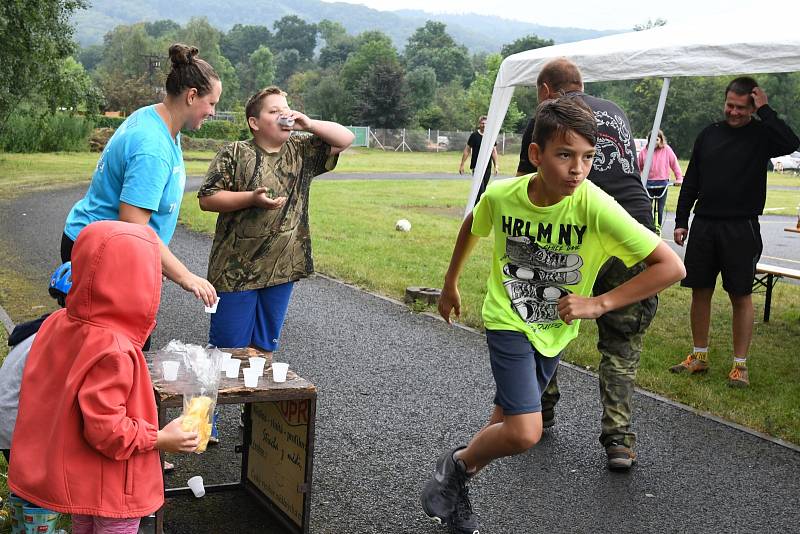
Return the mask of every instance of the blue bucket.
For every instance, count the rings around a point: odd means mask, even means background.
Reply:
[[[30,504],[29,502],[11,493],[10,493],[7,500],[12,510],[11,519],[11,534],[25,534],[23,507]]]
[[[50,510],[44,509],[34,505],[27,505],[23,507],[24,523],[24,534],[55,534],[56,524],[59,514]]]

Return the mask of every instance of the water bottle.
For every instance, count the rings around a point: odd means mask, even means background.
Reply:
[[[289,127],[289,128],[293,127],[295,121],[293,118],[287,117],[280,117],[277,122],[280,126]]]

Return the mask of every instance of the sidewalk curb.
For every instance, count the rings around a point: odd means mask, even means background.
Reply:
[[[714,415],[710,413],[670,399],[649,391],[636,387],[635,391],[644,396],[671,406],[694,414],[700,417],[751,435],[800,453],[800,446],[752,429],[739,424]],[[408,309],[408,305],[396,299],[375,293],[354,285],[316,271],[315,275],[325,279],[357,290],[385,301],[393,303]],[[598,374],[576,365],[568,362],[560,361],[559,364],[580,373],[597,378]],[[485,337],[484,333],[474,328],[458,323],[453,323],[452,325],[465,331]],[[431,312],[422,312],[418,315],[424,315],[439,321],[445,322],[440,316]]]
[[[15,326],[14,323],[9,316],[2,306],[0,304],[0,322],[2,322],[8,334],[10,334]]]

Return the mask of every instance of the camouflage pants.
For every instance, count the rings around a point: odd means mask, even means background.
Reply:
[[[599,339],[597,347],[601,354],[599,373],[600,394],[603,410],[601,425],[600,443],[604,446],[614,439],[632,448],[635,444],[636,435],[630,429],[632,411],[631,400],[641,353],[643,336],[655,315],[659,299],[655,296],[608,313],[597,319]],[[629,269],[618,258],[612,258],[601,269],[593,289],[595,295],[603,294],[618,286],[644,270],[645,266],[642,262]],[[553,409],[560,397],[555,374],[542,396],[542,413]]]

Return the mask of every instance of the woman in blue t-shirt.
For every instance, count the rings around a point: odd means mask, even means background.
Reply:
[[[210,306],[216,302],[217,296],[214,288],[207,280],[192,273],[167,248],[176,226],[186,178],[179,133],[181,129],[198,130],[204,120],[213,115],[222,90],[220,79],[212,67],[205,61],[197,57],[198,48],[173,43],[168,52],[172,66],[166,81],[166,95],[163,102],[141,108],[130,115],[109,140],[98,162],[86,195],[73,206],[67,218],[61,245],[62,262],[70,261],[73,244],[81,230],[90,223],[102,220],[118,220],[151,226],[161,240],[162,274]]]

